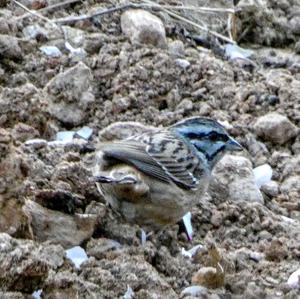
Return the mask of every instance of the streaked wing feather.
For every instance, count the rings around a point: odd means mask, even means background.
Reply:
[[[143,172],[160,180],[165,181],[173,180],[178,185],[185,188],[195,188],[199,182],[199,177],[196,178],[193,174],[194,170],[198,167],[199,161],[191,148],[186,143],[173,133],[167,130],[163,130],[158,132],[144,134],[130,139],[104,145],[102,148],[106,158],[113,158],[135,166],[137,168]]]
[[[156,132],[152,134],[146,134],[136,138],[136,140],[142,141],[143,143],[147,144],[146,150],[153,159],[162,167],[172,180],[182,186],[188,188],[192,188],[196,187],[199,182],[198,178],[193,175],[194,170],[198,167],[199,161],[197,157],[193,151],[182,139],[177,136],[172,132],[165,130],[164,131]]]
[[[117,142],[108,144],[101,147],[101,149],[105,155],[104,158],[107,159],[111,158],[119,160],[130,164],[134,166],[141,171],[160,180],[168,182],[170,179],[168,175],[161,167],[146,151],[146,145],[135,141],[127,140]]]

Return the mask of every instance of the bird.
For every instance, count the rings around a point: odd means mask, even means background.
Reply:
[[[158,231],[169,225],[177,223],[192,207],[196,205],[207,190],[213,168],[226,152],[243,150],[242,146],[234,139],[218,121],[208,118],[196,116],[184,119],[168,127],[158,128],[153,131],[130,137],[126,139],[101,144],[96,154],[96,162],[93,169],[93,177],[99,191],[104,197],[113,210],[125,218],[127,222],[137,224],[146,231]]]

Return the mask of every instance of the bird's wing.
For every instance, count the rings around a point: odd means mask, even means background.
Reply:
[[[101,146],[101,150],[104,154],[103,158],[108,162],[117,160],[118,161],[122,161],[126,163],[130,164],[134,166],[141,171],[160,180],[167,182],[170,180],[169,176],[155,160],[147,153],[146,149],[146,145],[136,141],[130,140],[125,140],[112,143],[108,143]]]
[[[148,133],[131,139],[108,144],[102,148],[105,159],[110,158],[120,160],[133,165],[141,171],[153,177],[166,182],[171,180],[181,187],[189,189],[196,187],[199,181],[193,174],[194,170],[198,165],[199,161],[191,149],[184,141],[180,139],[172,133],[166,130],[152,133]]]

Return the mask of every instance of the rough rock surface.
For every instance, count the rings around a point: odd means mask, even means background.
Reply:
[[[0,251],[0,266],[1,264],[0,282],[1,290],[6,291],[12,291],[33,292],[47,276],[50,270],[56,270],[64,265],[64,253],[63,248],[59,245],[50,245],[52,244],[42,245],[36,244],[32,241],[18,240],[13,238],[6,234],[2,233],[0,235],[1,244]]]
[[[124,12],[121,17],[121,26],[123,33],[127,35],[133,43],[147,44],[150,45],[157,46],[165,49],[167,45],[165,29],[164,25],[160,19],[147,11],[139,9],[132,9]]]
[[[299,134],[299,130],[294,124],[290,122],[286,116],[275,113],[270,113],[257,119],[254,125],[254,129],[257,135],[263,138],[276,144],[283,144],[292,138]]]
[[[42,242],[48,240],[58,244],[60,244],[66,248],[81,244],[84,241],[90,238],[94,232],[97,216],[95,215],[91,215],[77,214],[73,217],[57,211],[49,210],[32,201],[28,200],[23,207],[24,213],[29,216],[31,229],[35,240]]]
[[[91,70],[82,62],[78,62],[78,64],[53,78],[45,87],[53,102],[53,103],[49,108],[49,113],[65,124],[75,126],[80,125],[84,120],[90,105],[95,101],[94,96],[90,91],[90,86],[92,78]]]
[[[236,156],[226,155],[216,166],[213,172],[214,178],[210,186],[211,194],[217,198],[221,201],[229,199],[233,201],[237,201],[256,202],[263,203],[263,197],[259,189],[256,185],[254,179],[251,162],[247,159],[243,157]]]
[[[246,299],[261,298],[292,299],[299,297],[299,291],[288,283],[289,277],[299,269],[300,245],[300,135],[300,77],[298,0],[240,1],[231,28],[239,46],[254,53],[250,58],[229,59],[224,56],[225,42],[171,17],[163,10],[144,8],[156,25],[135,27],[130,35],[125,34],[124,17],[130,11],[123,9],[72,22],[69,17],[88,16],[124,5],[124,1],[78,1],[71,4],[55,0],[19,0],[21,4],[33,10],[46,9],[39,13],[51,20],[60,19],[58,27],[33,16],[12,1],[0,0],[0,230],[0,298],[32,298],[33,291],[42,290],[42,298],[122,298],[130,288],[136,298],[191,298],[193,292],[206,299]],[[94,159],[94,149],[101,142],[125,138],[171,124],[184,118],[198,115],[218,119],[245,148],[243,152],[225,157],[216,167],[209,191],[191,211],[195,238],[189,243],[180,223],[148,237],[145,246],[140,246],[141,231],[137,225],[127,223],[110,209],[90,178]],[[194,10],[175,10],[178,14],[227,36],[227,14],[219,13],[201,14]],[[79,245],[87,251],[88,259],[78,269],[65,258],[65,247]],[[272,180],[257,190],[251,169],[264,164],[272,166]],[[163,1],[159,4],[170,5],[209,5],[195,0]],[[93,130],[89,140],[73,134],[85,126]],[[60,53],[56,58],[39,49],[50,46],[59,49]],[[219,8],[230,7],[230,1],[209,1],[211,6]],[[71,130],[69,141],[56,139],[58,132]],[[211,244],[215,244],[216,251],[211,253]],[[269,120],[261,126],[260,120]],[[198,272],[198,281],[192,282]],[[137,44],[135,37],[142,38]]]

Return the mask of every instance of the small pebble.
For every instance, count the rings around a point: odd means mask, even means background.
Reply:
[[[127,286],[127,290],[123,297],[123,299],[133,299],[134,297],[134,292],[130,286]]]
[[[300,268],[298,269],[294,272],[292,273],[288,279],[287,284],[288,284],[290,288],[295,289],[300,289]]]
[[[244,49],[236,45],[232,44],[227,44],[225,47],[225,54],[228,58],[232,60],[237,58],[246,59],[252,56],[253,55],[253,51],[252,50]]]
[[[177,65],[182,68],[185,69],[186,69],[190,66],[190,62],[184,59],[178,59],[180,58],[176,59],[175,60],[176,65]]]
[[[184,248],[181,249],[181,254],[186,257],[191,258],[199,251],[205,248],[204,247],[204,246],[200,244],[197,245],[188,250],[184,250],[186,249]]]
[[[68,142],[72,141],[75,133],[74,131],[61,131],[56,134],[56,141]]]
[[[181,292],[181,296],[185,295],[189,295],[195,297],[202,295],[206,295],[207,293],[207,288],[206,288],[202,286],[194,285],[186,288]]]
[[[35,299],[41,299],[42,291],[42,289],[38,289],[40,290],[35,291],[32,293],[32,297]]]
[[[75,267],[79,269],[82,263],[86,261],[88,258],[88,257],[85,251],[82,247],[78,246],[76,246],[71,248],[67,250],[66,251],[66,255],[68,259],[69,259],[74,263]]]
[[[26,146],[31,147],[35,149],[37,149],[47,146],[47,141],[43,139],[35,138],[37,139],[32,139],[28,140],[24,143],[25,145]]]
[[[84,126],[84,127],[77,131],[76,131],[75,135],[87,140],[89,140],[92,135],[93,131],[94,130],[86,126]]]
[[[268,164],[264,164],[262,165],[257,167],[253,169],[254,176],[255,182],[258,188],[261,188],[261,186],[270,182],[272,177],[273,172],[271,166]]]
[[[60,50],[55,46],[43,46],[39,48],[44,54],[50,57],[58,57],[62,56],[62,54]]]
[[[185,214],[182,219],[186,230],[187,235],[189,240],[192,240],[193,236],[193,228],[191,222],[191,212],[189,212]]]

